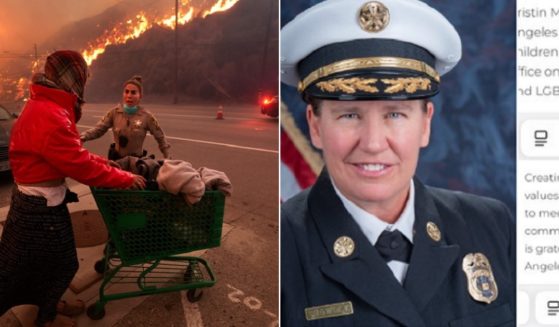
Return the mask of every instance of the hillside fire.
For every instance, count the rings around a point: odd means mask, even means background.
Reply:
[[[105,30],[103,34],[93,41],[89,43],[87,48],[81,52],[89,66],[100,55],[104,53],[107,46],[126,43],[129,39],[135,39],[139,37],[148,30],[155,26],[158,26],[171,29],[175,29],[175,15],[171,14],[161,17],[151,17],[149,14],[142,11],[136,15],[136,17],[120,23],[110,29]],[[215,4],[208,9],[202,8],[196,8],[193,6],[183,6],[179,9],[178,16],[178,24],[183,25],[189,22],[196,17],[200,17],[204,18],[214,13],[226,11],[235,5],[240,0],[218,0]]]

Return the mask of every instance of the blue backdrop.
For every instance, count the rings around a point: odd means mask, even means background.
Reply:
[[[462,60],[453,71],[443,76],[439,95],[434,98],[436,113],[433,121],[430,145],[422,152],[417,174],[422,181],[429,185],[464,191],[496,198],[506,203],[514,213],[516,209],[516,91],[515,54],[516,48],[515,1],[499,0],[470,0],[461,2],[437,0],[424,1],[440,11],[456,28],[462,39],[463,53]],[[305,105],[294,88],[281,84],[282,100],[294,117],[298,127],[308,136],[308,131],[304,117]],[[304,9],[321,1],[313,0],[281,0],[281,21],[282,27]]]

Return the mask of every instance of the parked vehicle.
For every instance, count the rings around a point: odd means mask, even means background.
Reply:
[[[260,101],[260,103],[261,113],[268,116],[273,117],[278,117],[279,111],[278,95],[275,96],[263,96]]]
[[[0,172],[10,170],[10,167],[8,157],[8,153],[9,141],[11,129],[14,123],[17,118],[17,114],[11,113],[4,107],[0,104]]]

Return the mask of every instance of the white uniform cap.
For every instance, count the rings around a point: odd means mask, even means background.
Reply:
[[[335,62],[352,58],[352,41],[387,40],[399,42],[407,47],[413,45],[426,51],[433,58],[431,67],[428,60],[423,60],[424,56],[406,58],[427,66],[427,76],[436,86],[429,85],[430,90],[438,92],[439,76],[448,72],[457,64],[461,57],[461,41],[457,32],[448,20],[435,9],[418,0],[326,0],[302,12],[281,29],[281,81],[289,85],[300,87],[302,93],[314,83],[328,78],[328,73],[316,75],[301,87],[301,82],[310,76],[310,71],[302,72],[300,63],[307,60],[306,66],[313,67],[312,72]],[[388,14],[382,17],[375,16],[368,25],[376,25],[377,31],[369,31],[360,24],[361,12],[365,5],[372,3],[375,9],[365,9],[365,16],[384,10]],[[317,58],[313,57],[317,50],[340,43],[344,44],[342,54],[333,55],[334,59],[328,58],[329,50],[323,51]],[[385,56],[382,52],[385,45],[378,46],[373,43],[374,58],[393,58],[392,52],[396,47],[392,41]],[[337,78],[341,74],[348,77],[348,72],[353,71],[359,76],[367,76],[366,69],[361,65],[358,69],[334,70]],[[390,67],[381,66],[382,73],[394,74]],[[363,56],[363,47],[368,47],[361,42],[359,56]],[[408,68],[400,65],[396,71],[401,72]],[[415,70],[413,77],[420,77]],[[398,57],[401,57],[401,51],[397,49]],[[379,66],[371,70],[379,70]],[[402,77],[408,77],[404,72]]]

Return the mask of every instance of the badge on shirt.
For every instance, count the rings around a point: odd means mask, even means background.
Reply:
[[[346,302],[342,302],[324,305],[306,308],[305,309],[305,317],[307,321],[344,316],[354,314],[351,300]]]
[[[473,299],[479,302],[484,302],[488,304],[494,301],[498,295],[498,289],[489,261],[485,255],[481,253],[469,253],[464,257],[462,265],[464,271],[468,282],[468,290]]]
[[[139,128],[140,126],[141,128],[142,122],[141,120],[140,120],[135,120],[134,122],[135,126]]]

